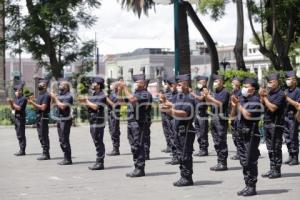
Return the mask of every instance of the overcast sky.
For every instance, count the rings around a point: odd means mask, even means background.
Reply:
[[[168,48],[172,50],[174,47],[174,43],[173,39],[174,35],[173,26],[173,5],[160,5],[156,6],[156,12],[152,11],[150,12],[148,17],[143,15],[142,15],[140,19],[130,11],[121,8],[121,5],[115,0],[102,0],[102,6],[92,13],[98,17],[97,23],[91,29],[87,30],[82,28],[80,31],[80,37],[83,39],[91,39],[95,38],[95,31],[97,36],[98,46],[100,50],[100,54],[112,54],[132,51],[137,48]],[[208,16],[199,15],[202,21],[212,36],[214,40],[220,44],[235,44],[236,28],[236,9],[235,4],[230,3],[226,9],[226,15],[221,20],[216,22]],[[200,34],[193,25],[191,21],[189,21],[190,40],[203,41]],[[245,12],[245,43],[251,38],[251,32]]]

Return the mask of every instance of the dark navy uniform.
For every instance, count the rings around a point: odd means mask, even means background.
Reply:
[[[117,105],[113,107],[112,106],[108,106],[108,119],[109,131],[110,133],[113,146],[113,151],[107,155],[118,155],[120,154],[119,150],[120,146],[120,133],[121,135],[120,128],[120,106],[119,104],[115,104]],[[109,94],[109,99],[114,103],[118,103],[118,94],[113,91],[112,91],[110,95]]]
[[[170,122],[169,119],[167,117],[168,115],[162,112],[161,114],[162,120],[162,126],[164,135],[166,140],[167,146],[167,148],[162,151],[167,153],[171,152],[172,146],[170,136],[171,138],[171,133],[170,124],[169,126]],[[172,91],[169,89],[167,89],[164,93],[165,97],[166,95],[167,100],[171,101],[170,100],[170,97],[172,97]],[[168,98],[169,96],[169,100]]]
[[[105,146],[103,141],[105,125],[105,107],[107,103],[105,94],[102,90],[99,92],[94,92],[93,94],[88,100],[93,103],[98,105],[98,109],[97,110],[91,109],[93,108],[88,108],[90,127],[90,133],[92,137],[94,144],[96,148],[96,165],[98,164],[102,165],[104,164],[105,152]]]
[[[145,132],[147,124],[146,120],[148,116],[147,115],[147,110],[150,105],[151,107],[149,93],[144,89],[139,90],[135,90],[133,95],[138,101],[134,103],[128,102],[128,110],[127,108],[128,116],[128,137],[129,143],[131,147],[131,152],[132,152],[135,169],[132,173],[128,173],[127,176],[131,177],[135,177],[144,176],[145,174],[144,170],[145,166],[145,149],[144,145],[145,141]],[[145,81],[145,75],[133,75],[133,82],[140,81],[140,80]]]
[[[174,117],[175,129],[176,132],[175,137],[175,141],[176,151],[180,166],[180,171],[181,179],[177,182],[174,183],[174,186],[185,186],[193,184],[192,176],[193,172],[193,145],[195,138],[195,130],[193,125],[194,117],[195,102],[189,93],[178,93],[176,96],[175,106],[175,110],[185,111],[188,117],[184,118]],[[190,75],[178,75],[177,78],[177,82],[190,81]]]
[[[279,108],[275,112],[271,112],[266,106],[265,108],[264,123],[264,129],[266,144],[268,151],[270,162],[270,171],[262,175],[263,177],[276,178],[281,177],[282,154],[282,144],[283,136],[282,138],[283,130],[284,112],[285,100],[285,96],[283,91],[278,87],[277,89],[268,93],[267,98],[271,103],[276,105]],[[273,80],[279,80],[279,74],[272,74],[266,78],[268,81]]]
[[[58,109],[58,114],[57,127],[59,138],[60,145],[62,150],[64,153],[64,162],[72,162],[71,155],[71,151],[70,138],[69,140],[70,135],[70,131],[72,123],[71,110],[71,105],[73,105],[73,97],[70,92],[66,91],[64,92],[60,92],[57,98],[61,102],[67,105],[64,110],[59,108]]]
[[[145,141],[144,145],[145,149],[145,159],[148,160],[150,159],[150,155],[151,137],[151,129],[150,129],[152,122],[152,105],[153,99],[152,95],[149,91],[145,91],[148,93],[149,101],[148,100],[149,105],[147,106],[146,113],[146,118],[145,132],[144,138],[145,136]]]
[[[289,164],[298,164],[299,144],[299,132],[298,127],[299,129],[299,124],[295,117],[295,115],[297,112],[296,108],[292,105],[290,105],[286,100],[286,104],[284,112],[284,127],[283,131],[286,145],[287,145],[288,150],[289,154],[289,159],[284,163]],[[290,88],[289,88],[285,90],[285,94],[294,101],[300,102],[300,88],[296,87],[294,89]],[[293,71],[289,71],[291,72],[286,72],[286,76],[287,78],[292,77],[296,77],[296,73]]]
[[[43,110],[37,110],[37,129],[39,138],[43,151],[43,157],[47,157],[48,160],[50,157],[49,151],[50,147],[49,136],[49,128],[48,123],[49,125],[49,119],[50,107],[51,99],[50,94],[46,91],[41,91],[38,96],[36,100],[36,102],[39,106],[40,105],[46,104],[47,106],[46,110],[42,111]]]
[[[22,110],[15,110],[15,127],[17,138],[19,142],[20,150],[16,155],[25,155],[26,143],[25,127],[26,121],[26,110],[27,100],[23,95],[18,97],[17,96],[14,100],[14,103],[22,108],[20,109]],[[14,88],[15,90],[19,90],[23,89],[23,87],[20,83],[20,85],[16,85]]]
[[[200,148],[199,154],[195,154],[200,156],[204,156],[208,155],[208,149],[209,145],[208,136],[208,115],[207,111],[208,107],[206,103],[205,99],[201,100],[197,99],[195,99],[196,105],[195,109],[196,108],[195,127],[196,134],[198,139],[197,139],[199,146],[199,150]],[[202,87],[201,89],[197,88],[194,93],[198,96],[202,96],[203,90],[203,89],[207,87]],[[197,76],[196,79],[198,81],[203,80],[208,81],[208,77],[201,76]]]
[[[237,148],[238,139],[237,132],[237,123],[239,123],[235,120],[234,120],[232,121],[231,122],[231,127],[232,139],[235,146]],[[231,95],[233,95],[238,98],[242,96],[241,91],[239,88],[237,88],[233,90]],[[237,151],[235,156],[231,157],[231,159],[236,160],[240,159],[239,158],[239,151]],[[231,80],[234,81],[232,80],[242,81],[236,77]]]
[[[228,119],[227,121],[228,113],[228,108],[230,96],[229,92],[223,87],[219,90],[217,90],[212,94],[214,98],[222,103],[221,107],[212,106],[211,128],[211,131],[214,143],[214,147],[217,153],[218,161],[218,165],[215,167],[211,168],[211,170],[216,170],[221,166],[225,166],[222,168],[227,169],[228,148],[227,143],[227,139]],[[222,80],[224,79],[220,76],[215,76],[217,75],[213,76],[214,80],[220,79],[218,80]]]
[[[241,166],[243,167],[243,172],[246,188],[237,194],[241,195],[248,196],[256,194],[256,187],[258,172],[258,159],[260,155],[259,148],[260,140],[260,136],[258,124],[261,118],[263,110],[263,106],[260,101],[260,98],[256,92],[252,96],[240,96],[239,98],[240,104],[245,110],[251,114],[251,119],[246,119],[240,112],[236,118],[237,132],[236,138],[237,137],[236,143],[237,145],[237,149],[239,153]],[[258,85],[256,79],[247,78],[244,80],[244,84],[250,84],[258,90]]]

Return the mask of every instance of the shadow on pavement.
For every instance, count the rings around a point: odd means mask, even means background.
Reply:
[[[176,172],[152,172],[150,173],[146,173],[146,176],[159,176],[170,175],[178,173]]]
[[[129,165],[125,165],[127,166],[123,165],[125,166],[111,166],[105,167],[105,170],[117,169],[130,168],[133,166]]]
[[[82,164],[91,164],[96,162],[94,161],[76,161],[78,162],[73,162],[73,165]]]
[[[286,178],[289,177],[299,177],[300,175],[300,173],[286,173],[282,174],[282,177]]]
[[[290,192],[289,191],[288,189],[282,189],[274,190],[276,189],[272,190],[263,190],[257,191],[257,194],[260,195],[267,195],[278,194]]]
[[[204,180],[200,181],[196,181],[194,182],[194,186],[198,186],[201,185],[199,186],[204,185],[215,185],[223,183],[223,181],[215,181]]]
[[[230,171],[237,170],[242,170],[242,167],[228,167],[229,172]]]
[[[206,163],[206,161],[193,161],[193,163]]]
[[[30,154],[26,153],[26,156],[38,156],[42,154],[43,153],[28,153]]]
[[[119,155],[132,155],[132,153],[122,153]]]
[[[150,158],[150,160],[161,160],[170,159],[172,157],[153,157],[155,158]]]

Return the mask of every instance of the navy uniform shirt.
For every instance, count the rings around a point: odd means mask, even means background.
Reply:
[[[213,114],[217,114],[221,115],[228,116],[228,108],[230,96],[229,92],[223,87],[222,89],[218,90],[213,93],[213,96],[216,100],[221,102],[222,103],[221,107],[213,106],[212,107],[212,112]]]
[[[50,108],[51,98],[48,92],[46,91],[42,91],[44,92],[40,92],[39,96],[37,97],[36,102],[39,106],[40,105],[46,104],[47,106],[46,110],[44,111],[38,109],[37,112],[37,114],[42,116],[44,117],[48,117],[48,116],[50,112]]]
[[[107,97],[105,93],[102,91],[98,92],[94,92],[92,96],[88,98],[89,101],[93,103],[98,105],[98,109],[96,110],[93,109],[89,107],[88,110],[89,114],[90,112],[90,117],[97,117],[95,118],[100,119],[100,123],[104,122],[105,116],[105,107],[107,104],[106,97]]]
[[[174,117],[175,121],[175,127],[176,129],[183,125],[186,126],[192,127],[192,123],[194,119],[195,100],[192,98],[190,94],[177,93],[179,94],[176,95],[175,110],[179,110],[184,111],[186,112],[188,117],[184,119],[178,118],[179,117]]]
[[[152,106],[153,101],[153,97],[151,93],[150,92],[146,90],[147,94],[148,92],[149,98],[149,102],[148,100],[149,103],[149,107],[148,105],[146,109],[147,115],[147,119],[151,120]]]
[[[122,105],[118,104],[113,107],[110,105],[108,105],[109,112],[114,111],[116,115],[116,116],[120,116],[120,110],[121,106]],[[108,98],[114,103],[118,103],[118,94],[116,92],[112,91]]]
[[[176,98],[177,92],[175,89],[173,92],[169,89],[165,92],[165,96],[168,101],[174,104],[176,102]],[[162,113],[162,116],[165,116],[170,120],[174,118],[172,116],[165,113]]]
[[[271,112],[265,105],[265,110],[264,121],[267,122],[271,122],[276,123],[278,124],[282,122],[284,112],[285,100],[285,95],[283,91],[279,88],[274,91],[270,91],[268,95],[267,94],[267,99],[273,104],[275,104],[278,108],[275,112]]]
[[[245,126],[249,128],[251,128],[253,123],[254,122],[258,123],[260,121],[263,111],[263,106],[261,102],[260,103],[260,98],[258,94],[254,94],[254,95],[248,97],[240,96],[240,105],[248,111],[251,115],[252,120],[245,119],[243,115],[240,113],[239,112],[238,119],[239,119],[238,121],[240,125]]]
[[[151,98],[147,90],[143,89],[144,90],[135,90],[133,96],[137,98],[137,102],[128,104],[128,117],[130,121],[133,121],[144,122],[146,118],[147,120],[147,110],[151,105],[150,100]]]
[[[27,99],[23,96],[18,96],[20,97],[16,97],[14,100],[14,103],[22,108],[20,109],[22,110],[15,110],[15,116],[18,117],[25,117],[26,115],[26,111]]]
[[[63,103],[66,104],[67,104],[67,106],[64,110],[59,108],[58,109],[59,117],[70,117],[71,115],[71,105],[73,105],[73,97],[70,92],[65,92],[67,93],[62,93],[58,95],[58,100]]]
[[[207,114],[207,109],[208,107],[205,100],[206,99],[200,100],[196,98],[195,97],[196,109],[198,109],[197,114],[200,116],[206,116]],[[197,88],[195,91],[195,94],[198,96],[202,96],[202,93],[204,88],[200,89]]]
[[[299,102],[300,100],[300,88],[296,87],[297,88],[291,89],[289,88],[285,90],[286,93],[288,97],[295,101]],[[295,114],[297,111],[295,107],[291,105],[286,101],[285,111],[285,115],[286,115],[290,112],[292,112],[292,114]]]

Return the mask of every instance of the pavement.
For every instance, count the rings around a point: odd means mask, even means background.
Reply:
[[[31,128],[26,129],[27,141],[27,155],[23,157],[16,157],[12,155],[19,149],[14,128],[0,128],[0,200],[20,199],[41,200],[53,199],[58,200],[82,199],[91,200],[95,199],[108,200],[135,200],[162,199],[167,200],[188,199],[242,199],[246,198],[236,196],[236,192],[244,187],[242,170],[238,161],[228,160],[229,170],[224,172],[211,172],[208,168],[216,164],[216,155],[210,137],[209,157],[194,157],[194,173],[193,177],[195,185],[190,187],[180,188],[175,187],[171,184],[180,177],[178,166],[172,166],[163,164],[170,159],[170,155],[160,151],[166,146],[160,123],[154,122],[151,127],[152,133],[151,160],[146,162],[146,177],[130,179],[124,175],[133,169],[133,163],[127,138],[127,129],[126,124],[121,123],[121,156],[105,158],[105,171],[88,171],[88,166],[92,165],[95,160],[95,149],[90,135],[88,126],[72,127],[71,132],[71,140],[73,160],[73,166],[60,166],[56,163],[61,160],[63,155],[59,145],[57,131],[54,127],[50,128],[51,161],[38,161],[35,159],[39,156],[41,149],[36,130]],[[249,199],[270,199],[275,200],[290,199],[288,200],[299,199],[300,191],[300,166],[290,166],[284,165],[282,169],[283,177],[275,180],[264,179],[259,176],[257,187],[258,195]],[[269,162],[265,145],[261,145],[261,157],[259,161],[259,174],[269,170]],[[107,127],[105,133],[105,142],[107,152],[111,150],[112,146]],[[229,156],[234,155],[234,146],[230,135],[228,135]],[[284,146],[284,160],[288,157]],[[198,149],[196,141],[194,147]]]

